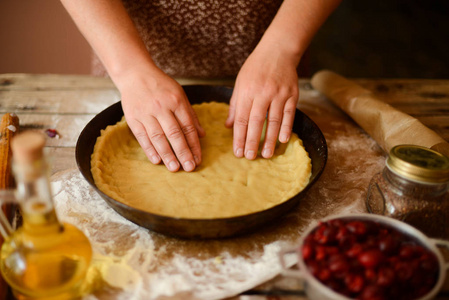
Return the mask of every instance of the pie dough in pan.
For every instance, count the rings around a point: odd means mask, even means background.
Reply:
[[[97,140],[91,162],[91,171],[97,187],[108,196],[128,206],[151,213],[176,218],[210,219],[236,217],[268,209],[287,200],[304,189],[309,181],[311,170],[310,158],[302,146],[302,142],[294,132],[288,143],[278,145],[272,158],[268,159],[258,157],[251,161],[244,158],[236,158],[233,152],[233,130],[224,126],[229,107],[226,103],[211,102],[193,105],[199,120],[206,132],[206,136],[200,139],[202,152],[202,163],[192,172],[184,172],[182,169],[172,174],[163,164],[155,165],[149,161],[124,119],[114,125],[108,126]]]
[[[182,171],[171,173],[162,165],[153,165],[148,161],[129,130],[124,120],[120,102],[111,106],[96,116],[85,128],[79,137],[76,149],[76,160],[81,173],[110,206],[126,218],[144,227],[165,234],[186,238],[217,238],[233,236],[252,231],[289,211],[293,206],[297,205],[302,194],[316,181],[323,170],[327,159],[327,148],[325,140],[317,125],[301,112],[297,110],[291,143],[277,145],[275,156],[269,160],[259,158],[253,161],[235,158],[232,153],[232,130],[224,128],[225,110],[220,102],[228,103],[233,88],[216,86],[184,86],[186,93],[192,104],[205,103],[197,107],[202,125],[211,138],[202,140],[203,162],[194,172],[189,173]],[[111,130],[116,129],[112,137],[104,140],[105,153],[100,153],[91,166],[91,159],[96,141],[102,130]],[[115,160],[117,156],[128,162],[108,165],[107,161]],[[304,149],[308,152],[311,162],[311,175],[309,180],[310,162]],[[95,182],[91,169],[97,173]],[[167,195],[171,191],[175,191],[174,196]],[[148,192],[140,192],[145,188],[149,188]],[[217,204],[225,200],[227,205]],[[137,168],[145,171],[135,172]],[[118,123],[115,127],[106,127]],[[129,155],[135,156],[129,160]],[[172,199],[177,196],[177,202]],[[119,185],[127,181],[126,185]]]

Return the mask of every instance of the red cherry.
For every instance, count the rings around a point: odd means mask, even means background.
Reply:
[[[314,236],[313,234],[310,234],[306,236],[304,240],[304,243],[313,242]]]
[[[376,285],[369,285],[365,287],[361,293],[359,298],[362,300],[382,300],[386,299],[385,295],[384,294],[384,290],[380,287]]]
[[[379,240],[379,250],[384,253],[388,255],[391,255],[397,252],[398,247],[399,243],[398,242],[393,236],[389,235],[390,236],[386,236]]]
[[[345,279],[345,283],[348,289],[353,293],[357,293],[361,292],[364,286],[365,282],[363,276],[359,275],[349,274]]]
[[[317,276],[320,281],[325,282],[329,280],[330,280],[332,274],[331,274],[330,270],[326,268],[322,268],[318,273]]]
[[[433,254],[425,254],[420,257],[420,262],[419,267],[424,271],[428,273],[434,273],[438,272],[439,265],[438,264],[437,260]]]
[[[328,265],[331,272],[343,274],[349,270],[349,264],[347,261],[345,256],[341,254],[333,254],[329,259]]]
[[[343,249],[346,249],[350,247],[355,243],[357,242],[357,238],[355,234],[353,234],[348,231],[348,233],[344,236],[342,236],[339,240],[339,247]]]
[[[320,270],[320,268],[318,262],[311,260],[313,261],[308,261],[307,264],[308,269],[313,276],[317,277]]]
[[[414,272],[409,282],[415,286],[419,286],[423,285],[424,281],[425,274],[422,272]]]
[[[378,236],[380,237],[387,236],[391,234],[390,230],[388,228],[382,227],[383,228],[379,228],[378,232]],[[381,226],[380,224],[379,226]]]
[[[345,226],[341,225],[340,227],[339,225],[336,236],[336,240],[340,241],[342,239],[349,234],[349,232],[347,228]]]
[[[401,261],[399,257],[397,256],[390,256],[392,257],[388,257],[387,262],[388,260],[389,265],[394,266],[395,266]]]
[[[341,251],[340,250],[338,247],[334,246],[328,246],[327,248],[326,246],[326,251],[327,255],[337,254]]]
[[[322,244],[326,244],[331,243],[334,241],[335,241],[335,237],[337,233],[337,229],[335,227],[331,226],[322,226],[317,232],[315,235],[315,239],[318,243]]]
[[[309,270],[312,275],[317,276],[321,268],[319,263],[317,261],[311,260],[307,262],[307,266]]]
[[[368,236],[365,241],[364,246],[367,248],[379,248],[379,241],[377,237],[373,236]]]
[[[305,243],[302,248],[302,252],[303,258],[304,260],[308,260],[312,258],[314,254],[314,247],[312,243],[310,241],[309,243]]]
[[[399,252],[399,256],[403,259],[410,259],[414,257],[417,253],[416,248],[416,246],[412,245],[404,245],[400,247]]]
[[[364,268],[360,264],[356,258],[351,258],[353,259],[349,259],[350,269],[352,271],[357,273],[358,272],[363,272]]]
[[[415,245],[415,251],[418,256],[420,256],[424,254],[429,253],[429,250],[420,245]]]
[[[330,225],[338,228],[344,226],[344,222],[340,219],[332,219],[334,220],[330,220],[329,223]]]
[[[360,221],[352,221],[347,224],[346,223],[346,228],[351,232],[356,234],[357,235],[362,236],[366,234],[367,230],[367,228],[364,222]]]
[[[377,249],[371,249],[363,252],[358,256],[358,260],[361,265],[367,268],[371,268],[375,267],[381,263],[384,259],[384,257],[381,251]]]
[[[377,300],[388,299],[406,299],[419,297],[428,293],[438,280],[439,264],[435,255],[428,249],[420,245],[418,241],[394,229],[380,223],[354,219],[349,221],[333,220],[326,223],[322,222],[317,227],[310,235],[305,238],[301,251],[310,272],[319,280],[337,292],[352,298]]]
[[[402,263],[398,263],[395,267],[396,275],[398,279],[398,280],[403,282],[407,281],[412,277],[414,272],[413,267],[410,263],[404,262],[400,262]]]
[[[322,233],[325,229],[328,226],[324,223],[320,223],[319,227],[313,232],[314,237],[314,241],[321,244],[322,237]]]
[[[363,250],[363,246],[361,244],[355,243],[357,244],[353,244],[351,248],[349,248],[346,252],[346,256],[350,257],[348,258],[353,258],[358,256]]]
[[[365,269],[364,274],[366,280],[372,282],[377,282],[377,273],[374,269],[368,268],[369,269]]]
[[[395,279],[395,273],[393,269],[389,267],[382,267],[384,268],[380,268],[378,272],[377,284],[381,286],[387,287],[392,285],[394,283]]]
[[[57,130],[55,129],[49,129],[45,130],[45,132],[47,135],[48,136],[51,138],[59,137],[59,134]]]
[[[325,259],[327,257],[326,248],[327,247],[321,246],[316,246],[315,249],[315,258],[317,261],[321,261]]]

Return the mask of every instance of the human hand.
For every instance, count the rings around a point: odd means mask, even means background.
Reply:
[[[178,171],[181,163],[183,169],[188,172],[193,171],[201,162],[201,149],[199,137],[203,137],[205,133],[198,120],[182,88],[178,83],[163,72],[159,70],[149,76],[132,76],[119,85],[122,97],[122,105],[128,125],[149,159],[154,164],[159,164],[161,159],[170,172]]]
[[[243,65],[237,77],[235,87],[230,102],[229,114],[225,126],[234,128],[233,139],[233,147],[236,157],[245,157],[251,160],[256,158],[265,120],[267,120],[266,132],[261,153],[264,158],[270,158],[274,153],[277,138],[282,143],[288,142],[291,134],[299,94],[298,79],[296,68],[297,60],[265,50],[260,50],[256,48]]]

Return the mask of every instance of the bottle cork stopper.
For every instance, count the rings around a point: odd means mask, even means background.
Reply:
[[[14,137],[11,142],[11,147],[13,155],[13,159],[18,163],[29,163],[41,159],[43,156],[43,149],[45,145],[45,136],[39,132],[31,131],[28,131],[21,133]]]

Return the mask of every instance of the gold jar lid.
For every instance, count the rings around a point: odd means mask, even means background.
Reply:
[[[431,149],[414,145],[399,145],[391,148],[386,164],[389,169],[399,175],[412,180],[429,183],[442,183],[449,182],[449,158]]]

